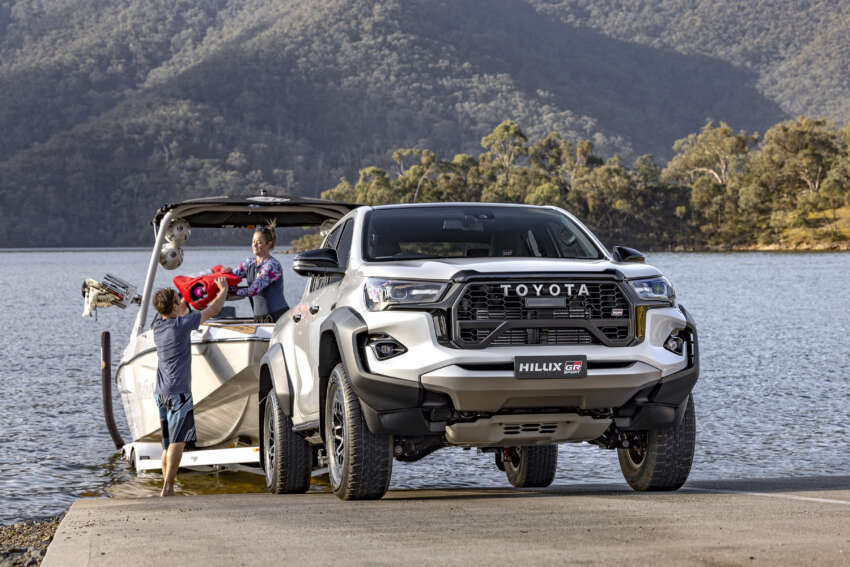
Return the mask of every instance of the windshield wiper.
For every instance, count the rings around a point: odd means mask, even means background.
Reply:
[[[375,257],[375,261],[390,260],[410,260],[439,259],[460,258],[464,256],[441,256],[433,255],[429,256],[423,255],[394,255],[392,256],[381,256]]]

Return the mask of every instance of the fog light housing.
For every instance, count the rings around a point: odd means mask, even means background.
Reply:
[[[372,350],[377,360],[382,361],[398,356],[407,352],[407,348],[391,336],[381,333],[369,335],[367,344]]]
[[[683,355],[684,341],[685,340],[678,336],[678,330],[676,330],[666,339],[663,346],[669,351],[679,355]]]

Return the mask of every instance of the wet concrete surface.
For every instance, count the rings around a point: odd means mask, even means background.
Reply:
[[[850,475],[797,478],[691,482],[675,493],[635,493],[624,484],[561,485],[542,490],[478,489],[391,491],[381,502],[342,502],[330,494],[282,495],[240,494],[128,499],[110,498],[79,500],[70,508],[48,550],[43,566],[177,563],[181,565],[478,565],[520,561],[527,565],[601,564],[658,565],[704,564],[709,565],[850,565]]]

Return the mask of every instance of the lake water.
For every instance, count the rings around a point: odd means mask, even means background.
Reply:
[[[681,302],[693,313],[700,331],[702,374],[696,388],[697,445],[691,480],[834,475],[850,473],[850,453],[847,440],[850,404],[850,254],[788,254],[748,253],[730,254],[657,253],[647,259],[672,279]],[[99,280],[107,271],[141,286],[150,252],[141,250],[0,252],[0,287],[6,295],[0,307],[0,447],[0,524],[63,512],[77,497],[98,495],[147,496],[158,492],[159,475],[137,478],[117,456],[104,424],[100,397],[99,344],[101,331],[112,331],[114,367],[118,363],[137,308],[100,310],[98,320],[81,318],[80,284],[88,276]],[[443,449],[414,464],[395,463],[391,488],[509,486],[488,455],[457,449]],[[622,482],[615,452],[582,444],[561,446],[556,483]],[[181,475],[182,491],[189,493],[263,491],[262,478],[248,474],[194,474]],[[175,272],[160,270],[157,285],[167,285],[173,275],[197,272],[216,264],[234,265],[250,253],[247,249],[187,249],[186,262]],[[291,256],[279,255],[287,272],[286,295],[291,304],[298,300],[304,281],[291,272]],[[116,419],[127,437],[121,402],[115,395]]]

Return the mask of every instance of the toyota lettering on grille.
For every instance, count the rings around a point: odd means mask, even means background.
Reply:
[[[539,297],[542,296],[560,296],[563,294],[569,297],[591,296],[586,284],[579,284],[567,283],[563,284],[553,283],[551,284],[520,284],[516,285],[508,284],[500,284],[504,296],[508,296],[514,294],[520,297],[525,297],[531,295]]]

